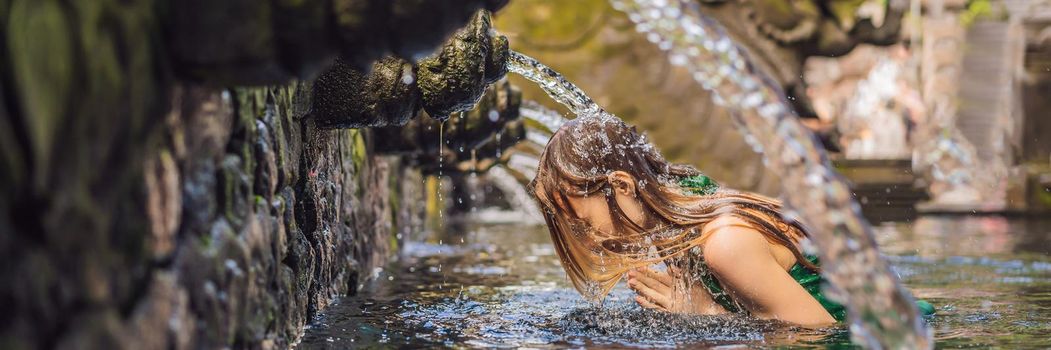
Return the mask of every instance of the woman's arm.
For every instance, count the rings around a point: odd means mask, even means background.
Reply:
[[[806,326],[817,326],[830,324],[836,322],[823,306],[795,281],[776,260],[771,250],[771,245],[763,235],[738,218],[728,217],[718,219],[707,225],[713,228],[704,245],[704,255],[706,263],[732,297],[739,302],[754,315],[761,318],[775,319]]]

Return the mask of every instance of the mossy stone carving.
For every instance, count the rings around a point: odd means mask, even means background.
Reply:
[[[416,68],[416,73],[423,100],[423,108],[433,117],[439,120],[447,120],[452,113],[468,110],[478,101],[485,89],[486,85],[502,77],[506,72],[507,40],[492,32],[490,14],[486,11],[479,11],[467,27],[457,32],[443,48],[436,54],[420,61]]]
[[[480,99],[487,86],[507,74],[506,62],[509,55],[507,38],[493,33],[489,12],[480,10],[469,25],[454,35],[437,54],[421,61],[414,67],[404,59],[389,57],[375,62],[368,71],[360,69],[345,59],[339,59],[314,82],[313,114],[321,128],[351,128],[397,126],[405,125],[421,108],[437,120],[444,121],[453,113],[470,110]]]

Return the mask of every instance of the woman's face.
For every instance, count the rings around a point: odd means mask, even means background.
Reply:
[[[587,223],[594,229],[607,234],[615,233],[609,205],[604,195],[598,193],[587,196],[567,196],[569,205],[576,214],[577,218]],[[641,226],[644,224],[644,211],[641,203],[634,197],[635,189],[635,178],[623,171],[615,171],[610,176],[610,180],[613,185],[613,191],[614,201],[621,211],[626,215],[628,219]]]
[[[611,233],[613,229],[612,220],[609,207],[604,197],[600,195],[581,196],[580,197],[572,196],[567,196],[569,205],[576,214],[577,218],[582,220],[593,228],[601,232],[607,233]]]

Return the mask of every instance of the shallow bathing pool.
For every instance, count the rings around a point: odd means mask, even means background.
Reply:
[[[299,349],[347,348],[494,347],[571,348],[589,347],[614,348],[692,347],[743,345],[749,347],[824,347],[850,344],[846,326],[807,331],[782,324],[737,317],[682,317],[640,309],[630,298],[634,295],[621,283],[601,308],[586,302],[572,289],[561,268],[544,226],[493,223],[405,242],[398,260],[376,273],[355,297],[348,297],[328,308],[306,331]],[[912,222],[886,223],[876,227],[879,242],[900,276],[917,297],[931,301],[939,311],[930,321],[939,348],[1051,348],[1051,220],[1026,220],[995,217],[923,217]]]

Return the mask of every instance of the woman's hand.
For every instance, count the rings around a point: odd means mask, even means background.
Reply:
[[[686,290],[676,287],[675,278],[669,273],[656,271],[648,267],[643,267],[628,272],[628,286],[637,293],[635,300],[641,307],[677,313],[709,315],[726,313],[726,310],[716,303],[708,292],[703,286],[695,284]]]

